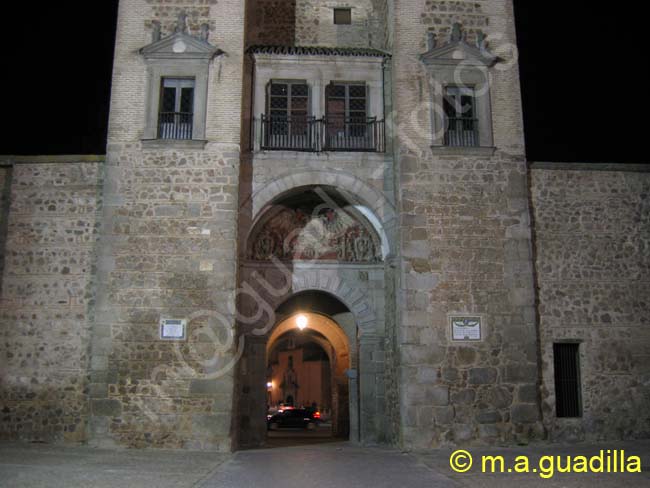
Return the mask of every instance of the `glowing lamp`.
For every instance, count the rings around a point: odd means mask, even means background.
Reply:
[[[307,317],[303,315],[299,315],[296,320],[296,323],[298,327],[300,330],[304,330],[307,327],[308,321]]]

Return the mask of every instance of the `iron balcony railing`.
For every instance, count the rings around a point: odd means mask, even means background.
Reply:
[[[193,113],[177,112],[162,112],[159,114],[158,139],[192,140],[193,124]]]
[[[456,118],[447,118],[447,125],[444,137],[444,142],[445,146],[464,147],[479,146],[478,122],[477,119],[466,117],[458,117]]]
[[[320,121],[312,117],[269,117],[263,114],[262,119],[262,131],[261,135],[262,139],[261,148],[264,150],[284,150],[307,151],[318,151],[320,134]]]
[[[263,115],[261,119],[260,149],[265,150],[281,150],[314,152],[331,151],[348,151],[385,152],[385,124],[383,120],[378,120],[374,117],[370,118],[338,117],[329,116],[322,119],[316,119],[312,117],[271,117]]]
[[[385,126],[384,121],[379,121],[374,117],[367,118],[363,117],[328,116],[324,119],[325,131],[324,151],[353,151],[384,152],[385,130]]]

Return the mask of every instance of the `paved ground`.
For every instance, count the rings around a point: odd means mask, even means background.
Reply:
[[[508,487],[584,487],[615,488],[650,487],[650,471],[639,474],[557,474],[549,479],[540,478],[539,473],[487,475],[480,473],[480,455],[502,455],[506,461],[506,469],[518,454],[530,456],[531,469],[542,455],[594,455],[601,449],[624,449],[627,455],[641,456],[643,466],[650,466],[650,441],[602,445],[576,445],[572,446],[538,445],[533,447],[469,450],[475,459],[474,467],[466,474],[454,474],[449,467],[450,450],[438,450],[425,453],[407,454],[388,449],[371,449],[352,446],[347,443],[329,443],[237,452],[233,456],[210,453],[124,450],[114,451],[75,447],[65,447],[34,444],[0,444],[0,487],[67,487],[101,488],[176,487],[220,487],[324,488],[391,487],[426,488],[477,487],[497,488]]]
[[[225,461],[230,457],[213,453],[125,450],[101,450],[82,447],[66,447],[37,444],[4,444],[0,445],[0,487],[23,488],[111,488],[115,487],[126,488],[146,487],[151,488],[191,487],[197,486]]]
[[[418,460],[436,472],[443,473],[459,487],[486,488],[516,487],[537,488],[616,488],[634,488],[639,487],[650,488],[650,441],[637,441],[633,442],[614,442],[600,445],[590,444],[561,445],[555,444],[537,444],[533,446],[509,448],[495,448],[467,449],[473,457],[473,467],[465,474],[454,473],[450,468],[450,457],[453,450],[439,450],[417,455]],[[561,467],[566,466],[567,460],[566,456],[584,456],[589,457],[599,455],[601,450],[624,450],[626,456],[637,456],[641,457],[642,473],[609,473],[558,473],[556,459],[553,467],[545,460],[541,471],[539,467],[539,461],[542,456],[561,456]],[[531,470],[536,468],[537,472],[524,473],[485,474],[481,472],[481,456],[503,456],[506,470],[514,465],[515,457],[523,455],[528,457]],[[540,471],[553,474],[551,478],[540,477]]]
[[[333,437],[331,425],[319,425],[316,430],[312,431],[303,429],[281,429],[268,432],[266,448],[274,448],[300,446],[341,442],[341,439]]]

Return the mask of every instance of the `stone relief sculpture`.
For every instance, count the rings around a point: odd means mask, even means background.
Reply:
[[[327,208],[320,209],[316,212],[310,212],[304,209],[293,209],[285,208],[263,224],[262,228],[252,236],[249,258],[258,261],[268,261],[273,257],[283,260],[332,260],[341,262],[372,263],[381,261],[380,244],[372,232],[363,224],[344,211]]]
[[[445,46],[454,45],[459,43],[463,43],[470,47],[474,47],[480,51],[485,58],[494,60],[498,59],[488,51],[488,47],[487,34],[480,30],[477,30],[474,42],[471,46],[467,43],[468,35],[467,31],[464,30],[462,24],[457,22],[453,24],[447,42],[439,43],[435,32],[427,32],[427,53],[435,52],[437,48],[444,48]]]
[[[460,42],[463,38],[462,24],[458,23],[454,23],[451,31],[450,38],[450,43]]]
[[[436,48],[437,46],[437,37],[435,32],[428,32],[427,39],[427,46],[428,50],[432,50]]]
[[[482,50],[486,50],[487,48],[487,35],[482,32],[483,31],[478,31],[477,36],[476,44],[478,49]]]
[[[187,33],[187,15],[185,11],[181,11],[178,16],[178,19],[175,28],[175,33]]]
[[[161,24],[158,20],[153,20],[152,23],[152,42],[156,42],[161,40],[162,35],[161,28]]]
[[[288,404],[292,405],[295,401],[297,399],[299,386],[298,382],[298,378],[293,366],[293,357],[289,356],[288,368],[285,371],[283,377],[283,381],[280,387],[282,389],[284,401]]]
[[[199,38],[207,43],[209,38],[210,27],[208,23],[205,23],[200,26],[200,33]]]
[[[151,28],[152,44],[157,42],[165,38],[178,34],[184,34],[201,40],[209,44],[210,29],[210,25],[207,21],[201,24],[198,32],[193,32],[190,28],[188,23],[189,17],[185,11],[181,11],[178,15],[177,19],[170,27],[170,32],[166,34],[163,33],[163,28],[160,20],[156,19],[151,20]]]

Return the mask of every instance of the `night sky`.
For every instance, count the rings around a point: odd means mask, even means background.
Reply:
[[[648,85],[648,48],[641,13],[632,11],[631,3],[621,2],[624,11],[617,13],[610,4],[602,6],[596,2],[540,2],[528,0],[515,0],[524,104],[527,156],[530,161],[649,162],[641,148],[647,145]],[[104,154],[105,145],[117,0],[67,0],[60,2],[40,2],[37,8],[30,2],[3,4],[5,44],[2,84],[5,128],[0,143],[0,154]]]

